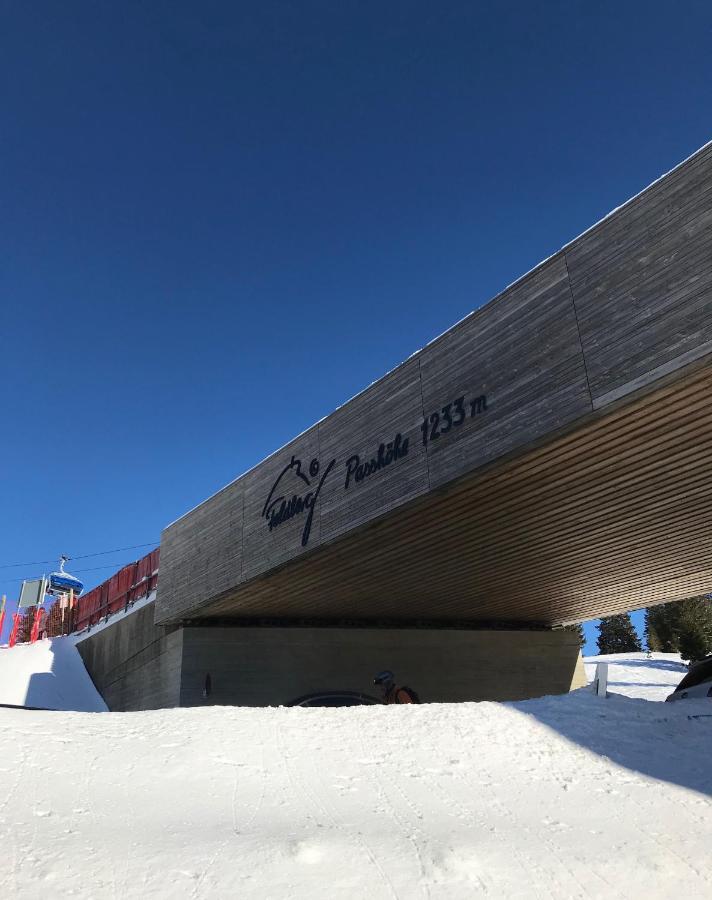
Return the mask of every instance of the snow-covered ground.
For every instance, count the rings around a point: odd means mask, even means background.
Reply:
[[[707,700],[666,704],[620,696],[598,699],[585,689],[569,695],[525,702],[332,709],[270,709],[212,708],[100,714],[0,710],[0,826],[3,854],[3,897],[270,898],[563,898],[712,897],[712,718],[689,718],[712,713]],[[611,688],[669,691],[680,674],[658,664],[679,662],[674,658],[639,655],[610,667]]]
[[[32,644],[19,644],[11,649],[6,646],[0,647],[0,704],[8,704],[58,710],[78,710],[88,712],[107,712],[107,707],[88,675],[74,642],[74,637],[50,640],[42,640]]]
[[[608,688],[609,692],[635,698],[657,701],[664,701],[675,688],[687,671],[687,666],[683,663],[679,654],[667,653],[653,653],[649,658],[645,652],[584,657],[584,666],[589,683],[594,679],[597,662],[608,662]]]
[[[106,705],[90,679],[75,645],[90,636],[114,624],[126,615],[131,615],[155,599],[155,592],[138,600],[128,609],[116,613],[107,620],[95,625],[91,629],[57,639],[39,641],[34,644],[19,644],[11,649],[6,645],[0,645],[0,704],[7,704],[56,710],[90,712],[108,712]]]

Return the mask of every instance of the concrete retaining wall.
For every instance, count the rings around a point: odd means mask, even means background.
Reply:
[[[565,631],[499,631],[438,629],[201,627],[184,629],[180,705],[227,704],[257,706],[286,704],[300,696],[319,691],[342,690],[373,693],[373,675],[386,667],[395,671],[398,681],[414,688],[425,703],[476,700],[514,700],[567,692],[586,683],[575,634]],[[206,675],[210,673],[211,693],[207,699],[202,696]]]
[[[216,705],[262,706],[287,704],[301,696],[321,691],[344,690],[374,694],[373,675],[386,667],[395,670],[398,681],[414,688],[425,703],[476,700],[514,700],[567,692],[586,683],[576,635],[567,631],[528,631],[433,629],[278,627],[191,627],[170,629],[154,625],[152,603],[81,639],[77,646],[92,680],[113,712],[181,706]],[[211,684],[210,696],[203,696],[207,674]]]
[[[154,604],[150,603],[78,642],[77,647],[95,685],[112,711],[124,711],[179,706],[182,646],[182,633],[180,629],[155,626],[153,622]]]

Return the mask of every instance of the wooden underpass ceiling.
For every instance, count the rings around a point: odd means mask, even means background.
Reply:
[[[431,619],[564,624],[712,591],[712,365],[708,364],[681,381],[655,391],[539,449],[431,494],[336,542],[243,585],[197,612],[192,618],[304,617],[326,619]]]

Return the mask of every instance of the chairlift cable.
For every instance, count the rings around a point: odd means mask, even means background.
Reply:
[[[131,560],[125,563],[111,563],[96,567],[93,567],[81,570],[74,570],[79,573],[97,571],[112,568],[114,569],[119,568],[123,568],[124,565],[128,565],[135,560]],[[2,579],[2,583],[16,583],[28,580],[34,580],[31,578],[15,578],[13,579]],[[42,576],[37,574],[34,578],[39,578]]]
[[[88,558],[136,549],[157,545],[156,541],[155,541],[119,548],[87,554],[66,557],[67,561],[75,561],[73,560]],[[0,569],[13,568],[39,565],[54,564],[56,563],[57,558],[49,560],[27,562],[11,564],[0,564]]]

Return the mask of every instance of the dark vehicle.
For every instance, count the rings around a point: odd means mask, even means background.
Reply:
[[[667,702],[683,699],[695,699],[712,698],[712,655],[691,665],[689,670],[678,685],[673,693],[666,698]]]
[[[287,704],[287,706],[318,707],[339,707],[382,704],[379,699],[363,693],[347,691],[324,691],[303,696]]]

